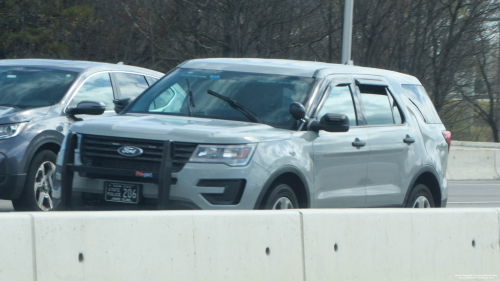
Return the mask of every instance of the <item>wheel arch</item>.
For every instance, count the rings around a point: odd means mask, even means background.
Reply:
[[[433,197],[434,203],[436,207],[441,207],[441,199],[442,197],[440,184],[438,179],[438,175],[436,171],[433,167],[429,166],[424,166],[419,172],[412,180],[407,191],[404,199],[403,206],[406,206],[409,196],[416,185],[423,184],[427,186],[430,190]]]
[[[44,131],[32,139],[26,150],[22,160],[23,169],[22,169],[24,173],[27,173],[30,165],[36,154],[43,150],[49,150],[53,152],[57,155],[60,149],[62,143],[64,139],[64,135],[57,131]]]
[[[254,209],[261,209],[264,203],[265,198],[272,192],[271,187],[279,182],[288,184],[293,190],[299,202],[299,208],[307,208],[311,206],[310,199],[310,195],[309,186],[307,182],[306,178],[302,172],[298,168],[294,166],[284,166],[275,171],[268,179],[264,185],[257,199],[255,204]]]

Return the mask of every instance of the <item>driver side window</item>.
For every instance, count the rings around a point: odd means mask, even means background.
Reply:
[[[86,80],[72,100],[70,107],[75,107],[82,101],[88,101],[103,102],[106,106],[106,110],[110,110],[114,109],[113,99],[114,99],[113,91],[109,74],[107,73],[100,73],[90,77],[90,78]]]
[[[321,119],[326,113],[344,114],[348,117],[349,121],[349,126],[357,126],[357,120],[353,102],[352,94],[349,86],[345,85],[341,86],[331,87],[323,104],[317,115],[317,120]]]

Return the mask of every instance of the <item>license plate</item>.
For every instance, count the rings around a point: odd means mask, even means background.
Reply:
[[[124,203],[128,203],[137,204],[139,201],[139,197],[141,185],[135,184],[120,183],[112,182],[104,182],[105,201]]]

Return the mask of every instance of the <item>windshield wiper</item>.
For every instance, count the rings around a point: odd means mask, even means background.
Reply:
[[[207,93],[224,101],[230,105],[232,107],[239,111],[249,119],[250,121],[258,123],[262,123],[256,115],[256,114],[251,111],[236,101],[232,99],[219,94],[209,89],[207,89]]]
[[[195,108],[195,106],[193,98],[192,90],[188,79],[186,79],[186,81],[188,89],[188,112],[191,117],[193,116],[191,108]]]

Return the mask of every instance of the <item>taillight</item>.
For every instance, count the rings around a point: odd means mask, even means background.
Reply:
[[[449,131],[443,131],[442,133],[445,140],[448,145],[448,151],[450,150],[451,144],[451,132]]]

